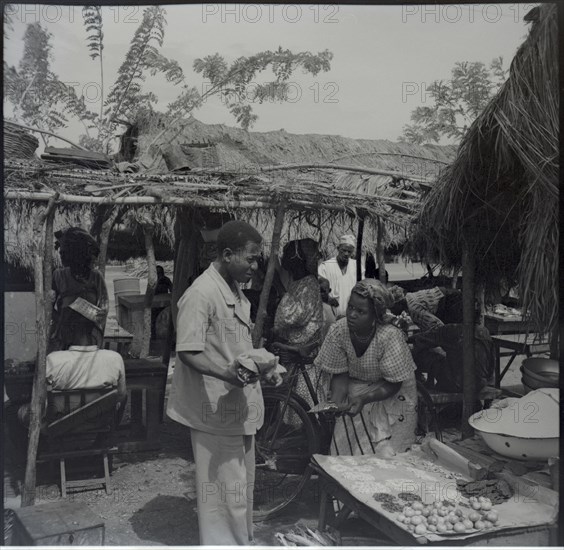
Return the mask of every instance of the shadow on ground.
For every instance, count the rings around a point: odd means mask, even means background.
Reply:
[[[157,496],[149,501],[131,516],[130,522],[132,529],[140,539],[168,546],[187,545],[199,545],[199,537],[197,517],[195,506],[195,501],[191,502],[184,498],[175,496]]]

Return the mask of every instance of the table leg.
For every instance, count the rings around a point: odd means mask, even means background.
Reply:
[[[143,389],[135,389],[131,391],[131,420],[132,424],[142,425],[143,421]]]
[[[500,372],[501,369],[500,364],[500,359],[501,359],[500,355],[501,351],[499,343],[495,342],[495,354],[494,377],[495,379],[494,383],[496,388],[500,388],[501,379]]]
[[[344,504],[342,508],[338,514],[335,520],[334,527],[338,529],[342,524],[345,520],[346,521],[352,512],[352,509],[348,506]]]
[[[332,499],[327,491],[323,488],[321,488],[320,497],[320,507],[318,523],[318,527],[319,531],[323,532],[328,524],[328,510],[332,505]]]
[[[161,402],[161,392],[157,390],[147,389],[146,392],[146,417],[147,437],[147,441],[153,441],[158,438],[159,426],[161,418],[160,404]]]
[[[516,351],[511,355],[510,359],[504,369],[501,373],[499,377],[499,381],[500,383],[502,379],[510,367],[512,363],[517,356],[518,352]]]

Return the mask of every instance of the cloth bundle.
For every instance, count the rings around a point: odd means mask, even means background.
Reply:
[[[251,379],[268,374],[272,370],[280,374],[285,373],[286,369],[278,363],[278,357],[263,348],[259,348],[239,355],[236,359],[239,365],[238,370],[239,376],[242,381],[247,382]]]

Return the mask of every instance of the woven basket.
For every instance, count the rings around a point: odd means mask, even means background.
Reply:
[[[23,129],[5,120],[3,125],[4,135],[4,150],[5,158],[33,158],[35,151],[39,145],[39,140]]]

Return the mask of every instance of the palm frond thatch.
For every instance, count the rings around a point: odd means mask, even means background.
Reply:
[[[253,133],[220,125],[207,125],[190,118],[175,137],[165,134],[157,147],[146,147],[159,127],[146,126],[140,128],[138,166],[156,165],[158,173],[151,170],[135,173],[120,173],[107,170],[89,170],[45,162],[11,159],[4,160],[5,201],[15,215],[25,207],[31,209],[55,191],[61,192],[61,203],[68,209],[89,210],[90,215],[82,218],[81,226],[88,229],[95,207],[105,204],[122,204],[131,211],[127,216],[133,220],[137,209],[151,214],[163,236],[171,240],[176,207],[202,208],[212,211],[227,211],[243,219],[251,219],[264,235],[270,235],[277,203],[283,200],[289,209],[283,231],[283,241],[310,236],[320,240],[325,254],[330,255],[340,234],[356,231],[358,215],[366,218],[364,249],[373,251],[376,240],[376,217],[381,218],[385,224],[387,244],[405,240],[407,228],[419,202],[420,195],[430,187],[440,171],[454,157],[454,148],[437,146],[424,147],[379,140],[355,140],[338,136],[292,135],[284,131]],[[11,239],[23,260],[31,261],[29,236],[20,230],[21,238]],[[172,149],[186,169],[181,173],[172,171],[166,160],[166,152]],[[26,217],[15,216],[24,229]],[[352,168],[346,171],[337,166],[343,163]],[[373,171],[392,174],[376,176]],[[56,215],[55,224],[62,223]]]
[[[461,267],[463,244],[473,250],[477,264],[477,280],[485,284],[487,291],[518,283],[524,303],[524,310],[536,324],[537,330],[549,330],[558,319],[558,241],[559,145],[558,42],[557,9],[556,4],[543,4],[530,12],[534,19],[528,37],[519,49],[512,63],[508,80],[469,130],[460,146],[456,160],[448,167],[425,199],[411,235],[411,249],[423,254],[426,258],[449,267]]]

